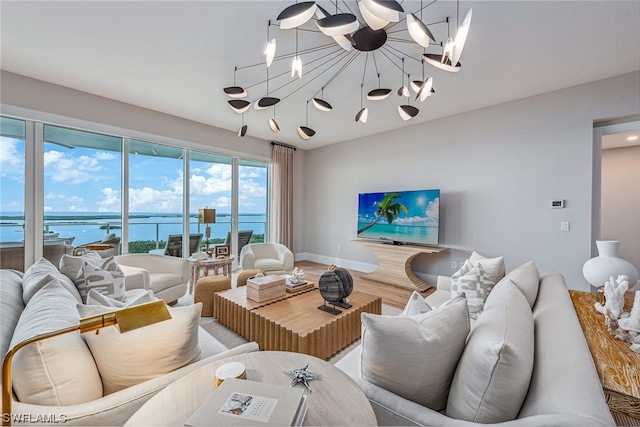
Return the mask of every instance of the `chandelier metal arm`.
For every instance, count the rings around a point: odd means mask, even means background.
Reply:
[[[332,83],[350,64],[358,57],[361,52],[358,52],[354,55],[329,79],[321,89],[322,91]],[[320,90],[318,90],[312,97],[312,98],[316,96]],[[320,74],[319,76],[316,77],[320,77]]]
[[[289,94],[280,100],[283,101],[297,92],[321,76],[324,73],[321,73],[316,76],[312,78],[307,82],[299,87]],[[331,65],[328,69],[332,68],[334,66],[341,61],[350,54],[355,56],[353,57],[357,57],[357,54],[355,55],[351,52],[344,52],[344,54],[340,57],[336,63]],[[307,72],[307,75],[312,72],[329,62],[329,60],[319,66]],[[294,79],[278,88],[276,91],[296,81]],[[348,64],[353,61],[352,57],[347,63]]]
[[[384,49],[388,49],[396,52],[400,54],[399,58],[400,57],[407,57],[421,63],[423,61],[420,59],[418,59],[405,52],[401,51],[401,50],[394,47],[390,45],[384,45],[386,46],[382,48]]]

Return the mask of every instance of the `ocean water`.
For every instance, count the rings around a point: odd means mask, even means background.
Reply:
[[[438,244],[438,236],[439,230],[437,226],[414,226],[380,223],[377,224],[358,235],[360,238],[383,239],[403,242],[436,245]],[[358,229],[359,229],[369,224],[369,222],[358,222]]]
[[[111,225],[110,232],[121,236],[121,224],[119,214],[99,213],[78,213],[50,212],[45,215],[45,227],[48,231],[58,233],[60,238],[75,238],[73,242],[74,246],[101,240],[107,233],[106,224]],[[148,240],[167,240],[168,234],[182,234],[182,214],[135,213],[130,215],[129,224],[129,241]],[[0,216],[0,242],[14,242],[24,240],[24,233],[22,228],[23,218],[22,214],[17,212],[3,212]],[[266,215],[255,215],[239,215],[238,222],[238,230],[253,230],[253,234],[265,234]],[[211,238],[226,238],[227,232],[231,231],[230,216],[219,213],[216,217],[216,223],[210,224],[211,230]],[[197,224],[197,215],[191,215],[190,220],[190,233],[198,233],[205,234],[205,224]]]

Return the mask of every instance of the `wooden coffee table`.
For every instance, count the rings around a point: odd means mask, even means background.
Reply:
[[[303,424],[309,426],[345,426],[349,425],[366,426],[377,425],[376,417],[367,398],[357,384],[345,373],[329,363],[308,355],[284,352],[266,352],[262,351],[239,355],[213,362],[193,371],[166,387],[148,401],[126,422],[124,426],[182,426],[189,418],[207,399],[215,389],[214,383],[215,371],[219,365],[232,361],[242,362],[245,366],[248,380],[283,385],[289,384],[291,378],[283,372],[286,368],[303,368],[308,362],[312,372],[322,375],[322,379],[310,381],[312,392],[304,391],[307,396],[308,409]]]
[[[243,287],[214,294],[214,314],[218,321],[251,341],[256,341],[262,350],[275,350],[296,352],[312,355],[326,360],[361,337],[361,322],[360,317],[363,312],[381,314],[382,306],[382,297],[355,291],[348,297],[353,307],[349,309],[339,308],[342,312],[336,316],[316,308],[324,302],[317,288],[297,294],[288,294],[280,298],[259,303],[246,299],[246,291]]]
[[[258,308],[275,303],[284,299],[291,298],[314,289],[312,289],[298,293],[288,293],[284,296],[260,302],[256,302],[246,297],[246,286],[215,293],[213,300],[213,315],[220,323],[228,327],[236,332],[246,339],[250,340],[250,312]]]

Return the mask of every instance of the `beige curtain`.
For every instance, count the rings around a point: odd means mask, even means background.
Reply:
[[[273,143],[272,148],[273,173],[271,198],[272,240],[286,246],[294,253],[293,219],[294,152],[296,150],[293,148]]]

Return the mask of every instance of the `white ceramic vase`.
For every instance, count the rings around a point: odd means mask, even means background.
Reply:
[[[583,267],[583,275],[588,282],[595,287],[602,287],[605,283],[611,277],[617,278],[618,275],[624,275],[629,277],[629,288],[632,288],[638,280],[638,271],[631,263],[619,257],[619,241],[605,240],[607,241],[596,241],[597,250],[599,255],[586,261]]]

